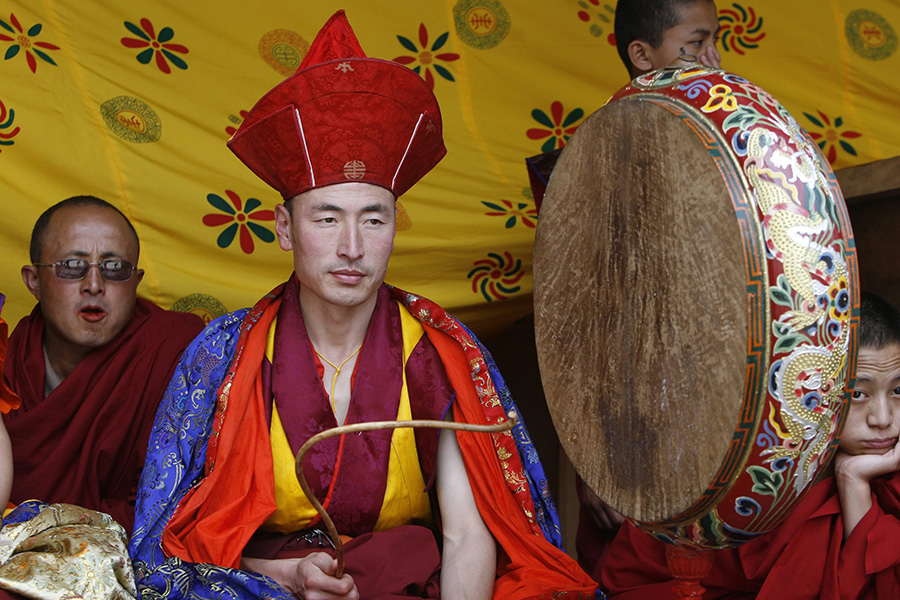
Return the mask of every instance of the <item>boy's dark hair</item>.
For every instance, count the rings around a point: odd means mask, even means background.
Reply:
[[[650,44],[654,48],[658,48],[662,44],[664,33],[669,29],[678,25],[680,21],[679,9],[684,6],[711,0],[619,0],[616,6],[614,24],[614,34],[619,55],[631,77],[633,65],[628,55],[628,46],[635,40],[642,40]]]
[[[61,201],[47,209],[38,219],[33,229],[30,244],[30,259],[33,264],[40,263],[44,242],[51,217],[58,210],[62,208],[73,207],[95,206],[110,209],[119,214],[125,221],[134,237],[139,255],[140,249],[140,243],[136,232],[130,221],[118,208],[106,201],[90,195],[78,195]]]
[[[864,348],[879,349],[890,344],[900,345],[900,311],[891,304],[875,294],[862,292],[860,307],[860,323],[858,333],[858,349]]]

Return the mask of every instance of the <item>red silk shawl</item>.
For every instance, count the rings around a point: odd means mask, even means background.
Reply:
[[[260,301],[247,315],[232,363],[218,391],[216,415],[207,450],[206,477],[184,496],[161,537],[165,554],[189,561],[238,568],[243,548],[275,507],[272,458],[263,399],[262,367],[269,328],[282,301],[282,285]],[[514,441],[509,433],[491,435],[456,432],[479,512],[500,546],[493,598],[512,599],[550,597],[550,592],[567,592],[581,598],[594,598],[597,587],[572,558],[547,541],[534,518],[535,511]],[[436,304],[392,287],[392,294],[423,324],[425,332],[439,354],[456,395],[453,414],[458,422],[490,424],[506,418],[480,351],[465,330]]]

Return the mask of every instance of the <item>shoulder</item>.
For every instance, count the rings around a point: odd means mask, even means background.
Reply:
[[[240,335],[241,328],[250,309],[241,309],[215,319],[205,326],[199,334],[193,340],[185,351],[183,360],[194,362],[198,360],[206,360],[211,357],[216,357],[220,359],[230,358]]]

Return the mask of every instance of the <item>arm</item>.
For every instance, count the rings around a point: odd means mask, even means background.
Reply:
[[[355,584],[350,576],[345,573],[341,579],[335,579],[334,575],[337,568],[337,560],[324,553],[317,552],[299,559],[270,560],[242,557],[241,562],[242,569],[255,571],[269,577],[286,589],[295,597],[302,600],[318,600],[335,599],[358,600],[359,594]]]
[[[624,521],[624,517],[599,498],[585,483],[581,485],[582,503],[586,512],[596,526],[602,530],[614,532],[617,531]]]
[[[441,577],[441,596],[448,600],[464,599],[468,600],[489,599],[492,594],[496,570],[496,544],[480,515],[473,496],[459,446],[454,431],[444,430],[440,437],[437,464],[437,489],[443,528],[443,547]]]
[[[874,478],[900,469],[900,446],[896,445],[883,455],[850,455],[840,450],[837,453],[835,461],[835,476],[839,495],[844,526],[844,540],[846,541],[856,526],[872,507],[872,493],[869,482]]]
[[[4,423],[0,418],[0,503],[0,510],[5,509],[10,497],[13,478],[13,457],[10,439]],[[3,373],[0,373],[1,378]],[[1,386],[3,381],[0,381]]]

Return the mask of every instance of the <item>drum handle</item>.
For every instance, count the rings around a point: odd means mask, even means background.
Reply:
[[[297,454],[295,464],[295,472],[300,486],[324,523],[335,548],[337,561],[337,569],[335,576],[338,580],[343,576],[344,566],[342,542],[333,521],[310,488],[303,472],[302,460],[307,451],[319,442],[335,436],[366,431],[401,428],[428,428],[485,433],[497,433],[511,430],[519,422],[515,411],[507,413],[507,421],[493,425],[476,425],[435,420],[380,421],[345,425],[329,429],[312,436],[302,445]]]

